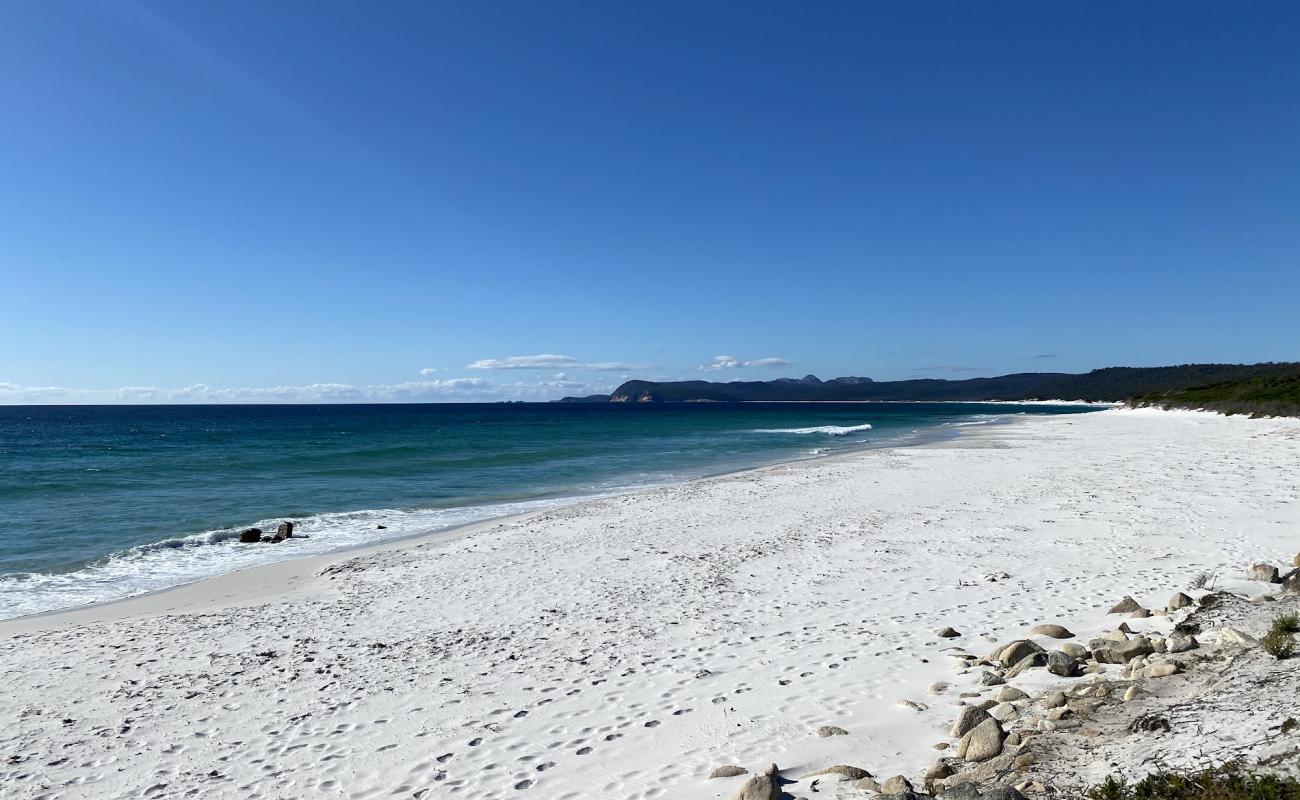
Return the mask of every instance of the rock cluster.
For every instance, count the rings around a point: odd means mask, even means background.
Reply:
[[[274,535],[267,535],[259,528],[253,527],[241,530],[239,536],[239,543],[279,543],[289,538],[293,538],[294,522],[286,521],[279,524]]]

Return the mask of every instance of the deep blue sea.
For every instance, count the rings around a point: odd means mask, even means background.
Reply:
[[[850,448],[914,443],[936,436],[954,435],[966,424],[996,424],[1015,415],[1077,413],[1086,407],[902,403],[697,404],[522,404],[0,407],[0,619],[108,600],[178,585],[250,565],[337,550],[565,502]],[[240,544],[231,538],[244,526],[271,528],[288,518],[305,537],[278,544]]]

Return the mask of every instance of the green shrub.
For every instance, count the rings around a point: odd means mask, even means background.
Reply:
[[[1291,657],[1295,651],[1295,642],[1292,634],[1275,626],[1271,631],[1261,638],[1260,643],[1265,650],[1279,660]]]
[[[1290,612],[1279,616],[1272,622],[1272,631],[1279,631],[1283,633],[1291,633],[1300,632],[1300,614],[1294,612]]]

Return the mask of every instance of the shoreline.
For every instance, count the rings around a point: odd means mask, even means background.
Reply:
[[[205,604],[215,596],[223,596],[224,587],[213,587],[205,592],[197,587],[237,575],[249,577],[256,589],[247,602],[274,595],[276,590],[266,585],[268,579],[277,578],[291,584],[301,583],[305,572],[331,565],[339,560],[414,546],[456,541],[466,536],[558,509],[572,508],[611,498],[635,495],[660,489],[791,465],[834,459],[865,451],[901,447],[922,447],[974,434],[967,428],[1016,423],[1015,417],[981,423],[947,423],[928,429],[901,434],[887,441],[848,446],[831,453],[808,453],[775,461],[712,472],[679,481],[628,488],[594,496],[557,497],[554,505],[530,511],[488,517],[481,520],[421,531],[373,542],[356,544],[314,555],[296,556],[241,568],[143,593],[71,607],[0,619],[0,637],[48,628],[38,621],[53,621],[55,627],[108,621],[133,615],[128,610],[116,615],[108,607],[139,601],[145,608],[139,614],[154,613],[147,599],[195,588],[196,599],[183,598],[181,602]],[[167,613],[184,610],[176,605],[167,605]],[[265,576],[252,574],[259,570],[270,570]],[[69,614],[69,621],[51,619]],[[303,564],[300,569],[290,569],[289,564]]]
[[[1103,612],[1125,593],[1151,608],[1204,569],[1236,575],[1247,562],[1291,560],[1300,510],[1287,501],[1300,471],[1300,422],[1143,410],[1017,419],[1012,424],[980,426],[932,446],[861,450],[770,466],[494,521],[449,541],[411,540],[331,556],[293,579],[235,573],[151,596],[6,623],[32,626],[0,639],[0,673],[11,688],[0,701],[0,742],[12,756],[0,775],[15,797],[85,798],[141,794],[157,798],[441,796],[567,800],[596,796],[639,798],[729,798],[746,778],[708,779],[718,765],[741,765],[754,774],[773,761],[806,792],[809,775],[840,763],[919,782],[967,692],[987,692],[976,671],[949,669],[953,645],[977,654],[1046,621],[1067,626],[1084,642],[1114,625]],[[822,777],[818,797],[861,797],[851,780]],[[1041,669],[1016,684],[1038,694]],[[205,606],[181,602],[203,586]],[[46,624],[92,613],[84,624]],[[935,635],[945,625],[961,633],[953,640]],[[270,566],[299,569],[303,558]],[[827,725],[845,733],[818,736]]]

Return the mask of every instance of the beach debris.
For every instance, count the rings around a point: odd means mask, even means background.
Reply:
[[[1130,724],[1128,728],[1130,732],[1167,732],[1171,730],[1170,722],[1165,718],[1156,714],[1144,714],[1134,719]]]
[[[261,529],[253,527],[240,531],[239,538],[240,543],[258,543],[262,541],[263,532]]]
[[[286,521],[279,524],[275,535],[272,541],[277,543],[289,538],[293,538],[294,523],[290,521]]]
[[[816,731],[816,736],[824,738],[834,736],[848,735],[848,731],[840,727],[832,725],[825,725],[820,727]]]
[[[944,627],[936,631],[935,635],[942,638],[955,638],[961,636],[961,634],[951,627]]]
[[[885,780],[880,786],[879,792],[886,796],[899,794],[913,790],[912,786],[905,776],[901,775],[895,775]]]
[[[837,764],[805,776],[805,779],[826,775],[839,775],[850,780],[858,780],[872,776],[868,771],[859,767],[849,765]]]
[[[960,738],[983,722],[991,718],[987,711],[979,707],[967,705],[963,707],[961,712],[950,729],[950,736],[954,738]]]
[[[1270,583],[1279,583],[1279,569],[1275,566],[1263,563],[1257,563],[1250,566],[1247,571],[1246,576],[1248,580],[1265,582]]]
[[[1131,613],[1142,608],[1131,596],[1126,596],[1118,603],[1109,609],[1108,614],[1127,613]]]
[[[963,736],[957,745],[957,756],[968,762],[982,762],[992,759],[1001,753],[1005,736],[1003,729],[998,721],[992,717],[988,717],[982,722]]]
[[[740,766],[730,765],[723,765],[712,770],[708,777],[709,779],[734,777],[747,774],[748,770]]]
[[[1167,606],[1168,611],[1172,611],[1193,605],[1194,601],[1190,596],[1182,592],[1177,592],[1171,598]]]
[[[1080,665],[1076,658],[1061,651],[1057,650],[1048,654],[1046,668],[1051,673],[1063,677],[1076,677],[1079,673]]]
[[[1074,638],[1076,635],[1061,625],[1048,623],[1036,625],[1029,630],[1030,635],[1041,635],[1056,639],[1065,639]]]

